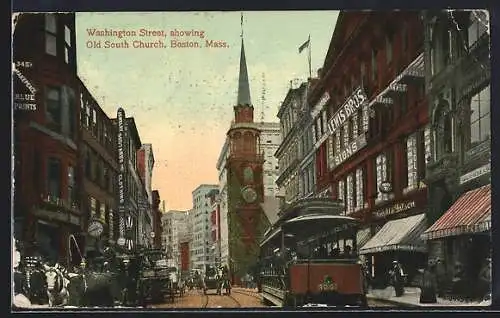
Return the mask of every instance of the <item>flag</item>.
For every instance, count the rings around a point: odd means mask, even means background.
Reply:
[[[309,47],[310,42],[310,38],[309,36],[308,40],[301,45],[298,50],[300,54],[305,48]]]

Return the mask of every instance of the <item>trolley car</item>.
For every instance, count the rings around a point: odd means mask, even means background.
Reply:
[[[343,215],[344,207],[340,201],[322,198],[300,200],[282,211],[280,219],[269,229],[260,245],[261,287],[264,300],[268,305],[297,307],[308,306],[314,304],[332,306],[356,306],[363,307],[367,305],[365,292],[363,284],[363,273],[361,265],[356,254],[356,235],[359,225],[359,220]]]

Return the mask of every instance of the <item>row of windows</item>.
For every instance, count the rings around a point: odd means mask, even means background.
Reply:
[[[287,149],[286,149],[279,160],[279,172],[280,174],[284,172],[290,165],[293,161],[298,159],[298,145],[297,143],[293,143],[293,145]]]
[[[315,191],[316,178],[314,166],[313,164],[309,164],[302,172],[301,170],[301,175],[299,185],[299,192],[301,197],[305,196],[314,191]]]
[[[375,183],[367,185],[367,166],[363,165],[357,168],[353,173],[349,174],[344,178],[338,181],[337,186],[337,194],[339,199],[345,202],[346,209],[346,213],[351,213],[367,207],[368,198],[367,195],[368,187],[372,187],[375,197],[376,204],[392,199],[394,196],[394,191],[400,191],[405,194],[420,187],[422,181],[425,177],[425,158],[429,156],[431,151],[430,140],[430,131],[428,127],[424,130],[418,131],[406,137],[400,151],[398,147],[394,147],[376,156],[374,160],[374,167]],[[398,189],[393,189],[393,193],[385,193],[381,191],[380,186],[382,183],[388,181],[394,186],[395,182],[398,177],[402,188]],[[394,174],[395,168],[395,162],[394,158],[399,155],[403,155],[402,169],[407,172],[398,176]]]
[[[93,151],[87,150],[85,158],[85,177],[98,185],[102,189],[109,193],[113,194],[115,189],[115,173],[111,167],[97,152]]]
[[[456,143],[462,142],[465,150],[471,149],[485,141],[491,139],[491,106],[490,85],[488,84],[466,101],[464,107],[469,116],[466,116],[466,122],[469,128],[461,138],[455,138],[454,127],[454,120],[450,111],[450,106],[446,103],[440,104],[436,112],[434,136],[434,158],[439,159],[445,154],[455,151]]]
[[[433,75],[437,74],[449,65],[472,49],[483,35],[487,34],[487,25],[489,25],[489,17],[486,11],[473,10],[469,13],[463,12],[470,15],[466,23],[461,23],[461,19],[452,17],[452,21],[448,21],[448,16],[437,23],[432,32],[431,47],[431,63],[430,68]]]
[[[58,22],[58,18],[57,14],[45,14],[45,52],[50,55],[55,56],[59,56],[63,54],[65,63],[69,64],[74,63],[73,58],[73,50],[72,35],[73,31],[69,25],[63,25],[64,31],[59,28]]]
[[[92,106],[91,106],[90,102],[84,99],[83,94],[80,94],[80,103],[81,107],[80,114],[81,123],[82,127],[88,129],[91,133],[99,142],[103,146],[114,154],[117,152],[114,140],[115,141],[117,137],[112,127],[111,122],[106,118],[99,118],[96,109]]]

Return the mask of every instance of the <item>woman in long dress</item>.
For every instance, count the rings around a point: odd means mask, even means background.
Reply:
[[[422,283],[420,297],[420,303],[436,303],[437,301],[436,295],[437,291],[436,263],[430,260],[427,267],[424,271],[422,279]]]

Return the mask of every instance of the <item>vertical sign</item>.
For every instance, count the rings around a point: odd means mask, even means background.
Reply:
[[[125,195],[126,191],[125,186],[126,170],[125,161],[125,146],[124,142],[125,134],[125,115],[124,110],[120,107],[117,112],[118,132],[117,136],[118,156],[119,173],[118,174],[118,198],[119,234],[119,238],[117,242],[120,246],[125,244],[125,214],[126,208]]]

